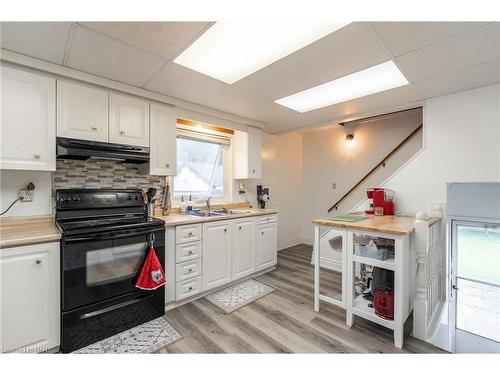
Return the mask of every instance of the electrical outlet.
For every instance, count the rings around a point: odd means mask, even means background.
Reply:
[[[20,197],[22,202],[29,202],[33,201],[33,190],[24,189],[20,189],[19,192],[19,197]]]

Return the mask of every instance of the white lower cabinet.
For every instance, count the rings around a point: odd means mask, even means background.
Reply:
[[[203,290],[208,290],[226,284],[232,280],[232,224],[228,221],[215,221],[217,222],[204,223],[203,228]]]
[[[243,219],[234,221],[233,249],[232,254],[232,278],[233,280],[244,277],[251,274],[255,271],[255,218],[251,217],[252,218]]]
[[[36,245],[31,245],[4,249],[0,250],[0,321],[0,349],[4,351],[37,352],[48,350],[59,346],[60,328],[60,293],[59,242]]]
[[[270,224],[264,224],[258,225],[257,230],[257,258],[256,271],[262,270],[277,264],[277,223],[272,223]]]

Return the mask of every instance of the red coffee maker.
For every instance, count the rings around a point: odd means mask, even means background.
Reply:
[[[382,207],[384,215],[394,215],[394,204],[393,200],[395,192],[391,190],[382,188],[371,188],[367,190],[367,197],[373,201],[369,209],[364,212],[367,214],[374,214],[374,209],[377,207]]]

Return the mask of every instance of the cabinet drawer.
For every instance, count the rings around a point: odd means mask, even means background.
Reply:
[[[191,242],[183,244],[176,245],[176,263],[184,262],[185,261],[189,261],[200,258],[202,254],[202,244],[200,240],[195,242]]]
[[[201,275],[202,266],[201,259],[196,259],[196,260],[184,262],[176,264],[176,282],[183,281]]]
[[[182,225],[176,227],[176,242],[177,244],[190,242],[195,241],[200,241],[202,238],[202,224],[193,224],[191,225]]]
[[[197,294],[202,291],[202,278],[203,277],[200,276],[184,281],[176,283],[176,300],[178,301]]]
[[[260,224],[265,224],[278,221],[277,220],[277,215],[273,214],[275,215],[270,215],[262,216],[258,217],[257,223]]]

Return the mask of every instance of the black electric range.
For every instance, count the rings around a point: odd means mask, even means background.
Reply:
[[[165,249],[165,232],[163,220],[146,217],[144,209],[144,198],[141,190],[109,189],[62,189],[56,191],[56,223],[62,233],[61,246],[61,352],[71,352],[88,345],[163,315],[165,300],[165,289],[161,287],[153,291],[145,291],[134,287],[149,249],[148,242],[154,238],[154,248],[164,269]]]

